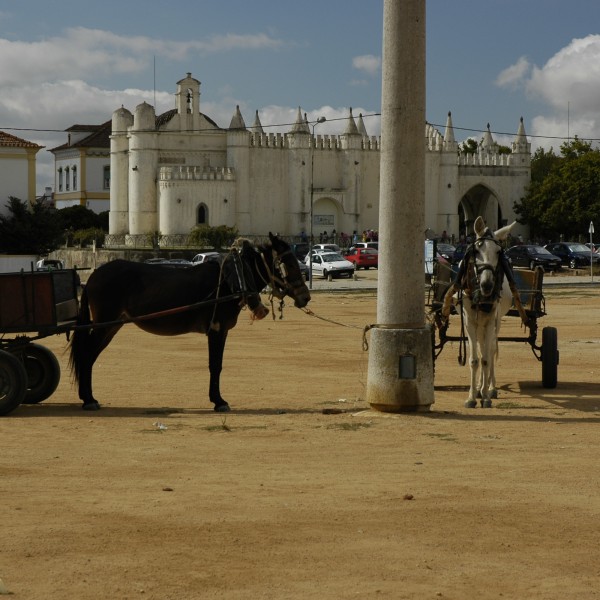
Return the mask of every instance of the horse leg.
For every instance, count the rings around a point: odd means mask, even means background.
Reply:
[[[482,370],[481,403],[482,408],[490,408],[492,405],[491,390],[491,376],[493,373],[493,362],[495,358],[495,347],[497,342],[495,329],[496,323],[495,318],[490,318],[482,329],[482,339],[480,340],[481,354],[481,366]]]
[[[97,329],[84,333],[84,337],[80,339],[80,343],[78,347],[78,353],[77,377],[79,384],[79,397],[83,402],[83,410],[93,411],[101,409],[98,401],[94,398],[92,390],[92,372],[93,366],[98,357],[107,346],[119,330],[121,326],[118,327]]]
[[[210,330],[208,334],[209,362],[210,381],[209,386],[209,399],[214,405],[214,410],[218,412],[226,412],[230,411],[230,405],[221,397],[220,390],[220,375],[222,370],[222,366],[224,350],[227,337],[227,330]]]
[[[470,314],[466,307],[463,307],[463,311],[465,327],[467,334],[469,352],[470,382],[469,396],[465,403],[465,408],[474,408],[478,405],[476,400],[478,387],[477,385],[478,367],[479,367],[477,334],[476,330],[477,322],[473,317],[476,317],[476,314]]]

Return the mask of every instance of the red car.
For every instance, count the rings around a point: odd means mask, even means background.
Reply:
[[[373,248],[351,247],[345,256],[345,259],[355,264],[356,271],[361,268],[368,269],[372,267],[377,268],[378,266],[378,251]]]

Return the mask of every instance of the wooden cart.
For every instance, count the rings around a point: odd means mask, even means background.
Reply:
[[[544,388],[555,388],[557,384],[557,376],[559,357],[557,329],[553,327],[542,327],[541,345],[537,342],[538,330],[538,319],[546,315],[545,299],[543,295],[543,281],[544,271],[540,266],[533,271],[513,270],[514,279],[529,323],[524,336],[498,336],[498,342],[520,342],[529,344],[534,355],[542,365],[542,384]],[[442,319],[441,310],[444,296],[457,272],[445,265],[438,264],[437,271],[428,293],[428,304],[433,325],[432,332],[434,337],[433,344],[434,360],[438,357],[447,342],[456,341],[462,344],[466,344],[466,336],[461,327],[460,335],[449,335],[448,330],[452,319],[446,320]],[[513,305],[506,316],[521,318],[519,312]]]
[[[9,273],[0,274],[0,415],[7,415],[22,403],[31,404],[38,403],[48,398],[56,389],[60,380],[60,367],[54,353],[35,341],[49,336],[63,333],[68,334],[76,322],[78,311],[78,289],[79,279],[75,270],[58,270],[54,271]]]

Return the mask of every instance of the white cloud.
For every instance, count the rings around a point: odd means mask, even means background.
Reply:
[[[598,101],[600,94],[600,35],[591,35],[581,39],[574,39],[571,43],[556,54],[541,68],[534,68],[531,77],[527,83],[527,92],[533,97],[539,98],[554,108],[566,109],[568,102],[572,101],[584,112],[597,112],[600,108]]]
[[[377,56],[371,55],[361,55],[353,58],[352,63],[354,68],[367,74],[371,76],[377,75],[381,67],[381,58]]]
[[[528,60],[524,57],[520,57],[516,63],[505,69],[498,75],[495,82],[497,86],[515,88],[524,81],[525,78],[530,71],[531,66]]]
[[[215,35],[205,40],[193,40],[181,41],[159,40],[143,36],[122,36],[103,30],[76,27],[67,29],[63,35],[33,42],[12,41],[0,38],[0,86],[17,85],[24,81],[52,81],[57,79],[86,78],[92,74],[96,78],[103,75],[125,73],[138,73],[149,67],[153,56],[176,60],[184,59],[196,53],[210,53],[230,51],[234,49],[251,50],[280,48],[283,42],[263,33],[244,35],[231,34]]]
[[[553,146],[557,150],[566,138],[577,136],[584,139],[600,139],[600,104],[597,100],[600,96],[600,35],[589,35],[584,38],[574,39],[566,46],[560,50],[541,67],[530,64],[526,58],[522,57],[513,65],[502,71],[496,79],[496,84],[501,87],[514,88],[522,86],[529,100],[546,106],[547,110],[533,118],[528,132],[532,137],[532,148]]]

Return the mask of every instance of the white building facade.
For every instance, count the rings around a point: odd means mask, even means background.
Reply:
[[[253,125],[247,128],[238,107],[226,130],[200,112],[200,82],[189,74],[177,84],[175,108],[157,117],[151,105],[142,102],[133,113],[122,107],[113,113],[110,146],[110,227],[108,245],[131,245],[155,235],[167,239],[184,238],[198,224],[235,226],[242,235],[263,236],[271,231],[288,236],[298,236],[302,232],[318,236],[324,232],[341,234],[378,229],[380,138],[368,135],[361,115],[356,120],[350,111],[345,132],[339,135],[315,135],[315,124],[309,124],[298,109],[297,121],[287,134],[265,133],[257,113]],[[426,161],[426,224],[430,232],[459,236],[481,214],[493,229],[515,219],[513,204],[523,197],[530,180],[530,149],[522,120],[509,153],[501,153],[488,128],[477,154],[460,154],[449,113],[444,135],[427,123],[425,127]]]
[[[72,206],[84,206],[97,213],[110,210],[110,146],[111,120],[101,125],[74,125],[66,130],[68,134],[68,141],[64,144],[50,150],[55,156],[55,167],[54,197],[56,209],[60,209]]]

